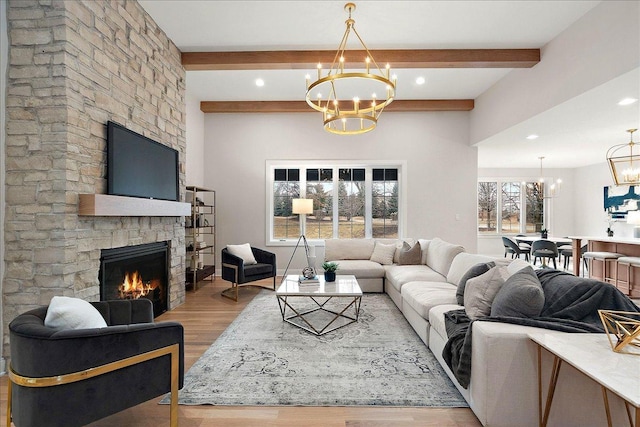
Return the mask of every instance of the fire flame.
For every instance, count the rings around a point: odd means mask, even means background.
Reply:
[[[152,280],[146,283],[143,281],[139,271],[132,273],[126,272],[122,284],[118,287],[119,294],[121,299],[138,299],[147,295],[159,286],[159,280]]]

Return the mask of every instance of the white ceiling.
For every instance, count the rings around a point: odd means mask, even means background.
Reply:
[[[356,28],[370,49],[489,48],[541,48],[600,2],[571,0],[567,1],[357,1],[353,16]],[[343,8],[345,1],[228,1],[206,0],[138,0],[181,51],[228,51],[336,49],[344,31],[347,15]],[[482,142],[479,147],[479,167],[539,167],[538,156],[545,156],[545,167],[575,167],[602,162],[608,146],[628,140],[624,130],[631,126],[638,127],[639,105],[620,107],[615,104],[626,96],[640,97],[637,71],[589,92]],[[304,77],[310,70],[245,70],[241,71],[187,71],[187,91],[198,100],[304,100]],[[475,99],[508,73],[511,69],[407,69],[393,71],[398,77],[397,99]],[[421,86],[414,83],[417,76],[425,76],[427,83]],[[540,135],[534,142],[522,137],[532,133]],[[254,82],[258,78],[265,80],[265,87],[258,88]]]

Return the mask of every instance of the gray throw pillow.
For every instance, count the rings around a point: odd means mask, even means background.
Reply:
[[[456,298],[458,305],[464,305],[464,292],[466,284],[469,279],[473,278],[485,273],[490,269],[496,265],[493,261],[486,263],[481,263],[477,264],[472,267],[464,274],[459,283],[457,289],[456,294]]]
[[[404,242],[402,250],[400,252],[398,262],[399,265],[417,265],[421,264],[422,256],[421,246],[419,242],[415,243],[412,248],[407,242]]]
[[[491,312],[492,317],[502,316],[528,318],[539,316],[543,308],[545,301],[543,289],[539,280],[532,267],[528,266],[520,270],[508,278],[495,297],[492,305]]]
[[[468,317],[473,320],[490,315],[493,302],[495,297],[503,285],[509,277],[507,267],[494,267],[482,275],[469,279],[466,285],[464,293],[464,305],[465,311]]]

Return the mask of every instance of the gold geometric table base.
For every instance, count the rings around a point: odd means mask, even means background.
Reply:
[[[630,354],[640,356],[640,313],[636,312],[630,312],[606,310],[598,310],[598,312],[613,351],[619,353]]]

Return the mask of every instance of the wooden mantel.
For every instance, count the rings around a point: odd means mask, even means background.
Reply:
[[[191,206],[189,203],[121,196],[117,196],[102,194],[79,194],[79,216],[129,216],[133,217],[144,216],[168,217],[187,216],[191,215]]]

